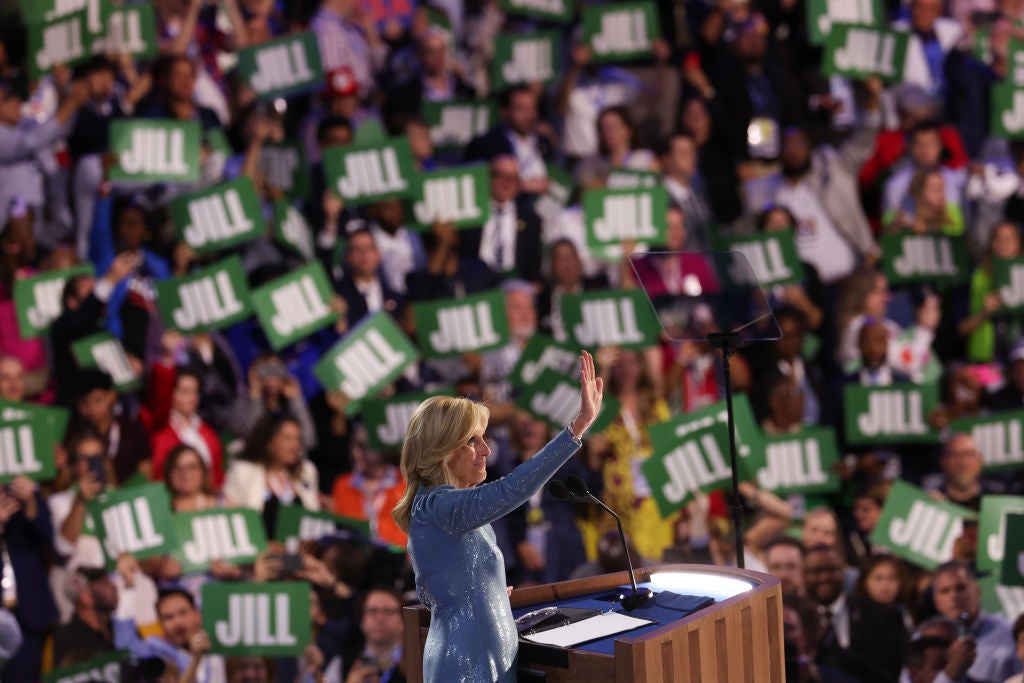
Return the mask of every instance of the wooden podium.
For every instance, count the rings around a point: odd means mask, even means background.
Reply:
[[[614,655],[520,643],[519,667],[543,672],[550,683],[700,683],[707,680],[722,683],[784,683],[784,668],[781,589],[778,578],[753,571],[705,565],[664,565],[636,570],[637,583],[647,582],[651,574],[669,572],[695,573],[741,579],[754,585],[750,590],[638,636],[620,635],[614,642]],[[514,590],[511,599],[513,609],[564,600],[611,590],[629,583],[628,572],[622,572],[590,578]],[[422,604],[403,608],[404,634],[404,661],[408,683],[422,683],[422,656],[431,614]]]

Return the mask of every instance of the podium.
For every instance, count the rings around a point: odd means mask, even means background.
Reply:
[[[715,605],[644,630],[613,635],[613,655],[579,647],[570,649],[542,646],[520,640],[519,668],[542,673],[550,683],[698,683],[709,680],[718,683],[785,683],[784,668],[781,589],[778,578],[754,571],[706,565],[664,565],[637,569],[636,582],[649,584],[654,590],[717,597]],[[589,578],[513,590],[511,600],[514,613],[528,607],[563,603],[608,592],[630,583],[627,571]],[[420,604],[403,608],[404,637],[403,654],[408,683],[422,683],[422,656],[430,620],[430,611]],[[735,594],[739,581],[750,587]]]

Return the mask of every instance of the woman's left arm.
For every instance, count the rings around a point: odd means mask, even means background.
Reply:
[[[507,514],[527,501],[531,495],[540,489],[580,447],[579,437],[594,420],[600,410],[603,390],[603,379],[596,377],[593,360],[589,353],[585,351],[581,357],[581,410],[571,424],[536,454],[505,477],[495,482],[464,490],[443,490],[430,497],[423,512],[435,519],[436,523],[451,534],[460,535],[491,522]]]

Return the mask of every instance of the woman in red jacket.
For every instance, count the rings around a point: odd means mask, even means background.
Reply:
[[[162,480],[164,476],[163,467],[168,454],[176,445],[185,444],[197,451],[210,472],[215,488],[219,490],[224,478],[223,459],[223,449],[218,435],[198,414],[200,398],[200,377],[189,369],[178,369],[175,375],[170,404],[170,412],[166,424],[151,435],[151,442],[153,454],[153,475],[155,480]]]

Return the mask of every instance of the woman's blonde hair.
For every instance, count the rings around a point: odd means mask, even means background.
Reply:
[[[391,515],[400,529],[408,533],[413,502],[418,488],[422,485],[430,487],[456,483],[449,467],[449,456],[459,447],[468,442],[477,426],[486,426],[490,411],[483,405],[469,399],[443,396],[435,396],[424,401],[414,412],[409,424],[401,455],[401,472],[407,484],[404,494]]]

